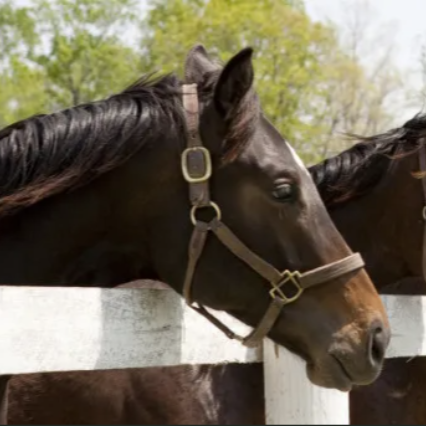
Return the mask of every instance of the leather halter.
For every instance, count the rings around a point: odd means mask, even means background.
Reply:
[[[342,259],[303,273],[287,270],[280,272],[253,252],[237,238],[233,232],[221,221],[221,211],[218,205],[210,199],[209,180],[212,174],[212,165],[210,153],[203,145],[199,132],[199,108],[196,84],[183,84],[183,105],[186,117],[188,134],[187,147],[183,152],[181,158],[182,173],[189,186],[189,196],[192,207],[190,214],[190,218],[194,227],[189,246],[189,258],[183,288],[183,295],[189,306],[204,316],[214,325],[222,331],[227,337],[241,341],[245,345],[251,347],[258,345],[273,327],[283,307],[288,304],[296,301],[306,289],[326,282],[363,267],[364,263],[359,253],[353,254]],[[202,305],[193,301],[191,295],[192,284],[196,267],[204,248],[207,236],[210,231],[233,253],[266,280],[270,287],[269,293],[272,300],[266,312],[255,329],[247,337],[242,337],[236,334],[212,314]],[[211,209],[215,217],[209,222],[201,221],[196,217],[197,209]],[[289,296],[284,293],[284,286],[293,286],[293,295]]]

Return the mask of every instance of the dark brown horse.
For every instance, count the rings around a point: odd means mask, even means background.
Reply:
[[[262,424],[264,419],[262,366],[258,364],[248,365],[231,365],[221,366],[194,366],[106,372],[43,374],[15,377],[12,382],[10,421],[16,424],[64,423],[165,424]],[[352,245],[362,252],[367,261],[368,270],[383,293],[422,293],[425,289],[422,258],[425,248],[423,237],[425,224],[421,213],[426,202],[421,181],[413,177],[419,170],[426,171],[425,165],[419,166],[419,155],[426,156],[423,139],[426,134],[426,117],[417,117],[400,128],[383,135],[365,139],[350,149],[310,169],[322,196],[339,228]],[[424,383],[426,375],[426,362],[421,358],[409,362],[405,359],[388,360],[381,376],[373,385],[355,389],[351,394],[351,419],[353,424],[424,424],[426,419]],[[92,279],[99,284],[108,278],[115,280],[127,271],[132,271],[132,257],[120,256],[111,249],[80,266],[81,279]],[[174,398],[175,394],[181,395],[178,401]]]
[[[263,115],[253,88],[252,49],[244,49],[232,58],[223,68],[209,59],[203,47],[197,46],[187,56],[184,85],[173,75],[154,81],[141,81],[121,93],[103,101],[83,105],[54,114],[26,119],[0,132],[0,282],[15,285],[68,285],[81,260],[109,245],[138,257],[139,274],[156,277],[169,284],[187,299],[228,313],[256,328],[255,337],[268,335],[306,360],[309,378],[318,385],[348,390],[355,384],[368,384],[376,379],[381,369],[390,333],[384,308],[358,257],[353,255],[328,216],[309,173],[295,153]],[[287,281],[297,289],[297,297],[286,296],[282,287]],[[272,264],[287,272],[281,274]]]

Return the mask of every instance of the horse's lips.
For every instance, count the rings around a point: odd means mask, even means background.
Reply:
[[[335,358],[331,356],[326,366],[327,372],[322,375],[318,375],[317,371],[318,367],[312,362],[307,363],[307,374],[311,382],[322,387],[329,388],[333,388],[343,392],[349,392],[353,389],[354,382],[340,361]],[[323,370],[325,366],[321,368]]]

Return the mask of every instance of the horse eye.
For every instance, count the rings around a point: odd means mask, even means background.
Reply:
[[[293,185],[288,183],[284,184],[282,184],[274,189],[272,193],[273,197],[278,200],[286,202],[287,201],[291,201],[294,199],[295,193],[295,189]]]

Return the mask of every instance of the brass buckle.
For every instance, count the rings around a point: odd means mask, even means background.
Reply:
[[[197,222],[196,214],[197,210],[205,208],[212,208],[214,211],[216,219],[221,220],[221,211],[219,207],[215,202],[211,201],[210,201],[208,205],[204,206],[198,206],[196,205],[191,208],[190,216],[192,224],[195,226]]]
[[[301,274],[297,271],[293,272],[286,270],[281,274],[282,278],[277,284],[271,283],[273,287],[270,291],[270,295],[273,299],[278,297],[286,304],[291,303],[297,300],[302,294],[304,290],[301,286],[300,283]],[[294,286],[296,290],[296,294],[294,296],[288,297],[284,294],[283,290],[283,286],[289,282]]]
[[[211,177],[212,171],[212,166],[210,152],[204,147],[189,147],[191,148],[186,148],[183,152],[181,156],[181,166],[183,175],[185,179],[188,183],[199,183],[207,181]],[[191,176],[188,167],[188,158],[189,154],[197,151],[202,153],[204,158],[205,171],[203,175],[199,177],[195,177]]]

